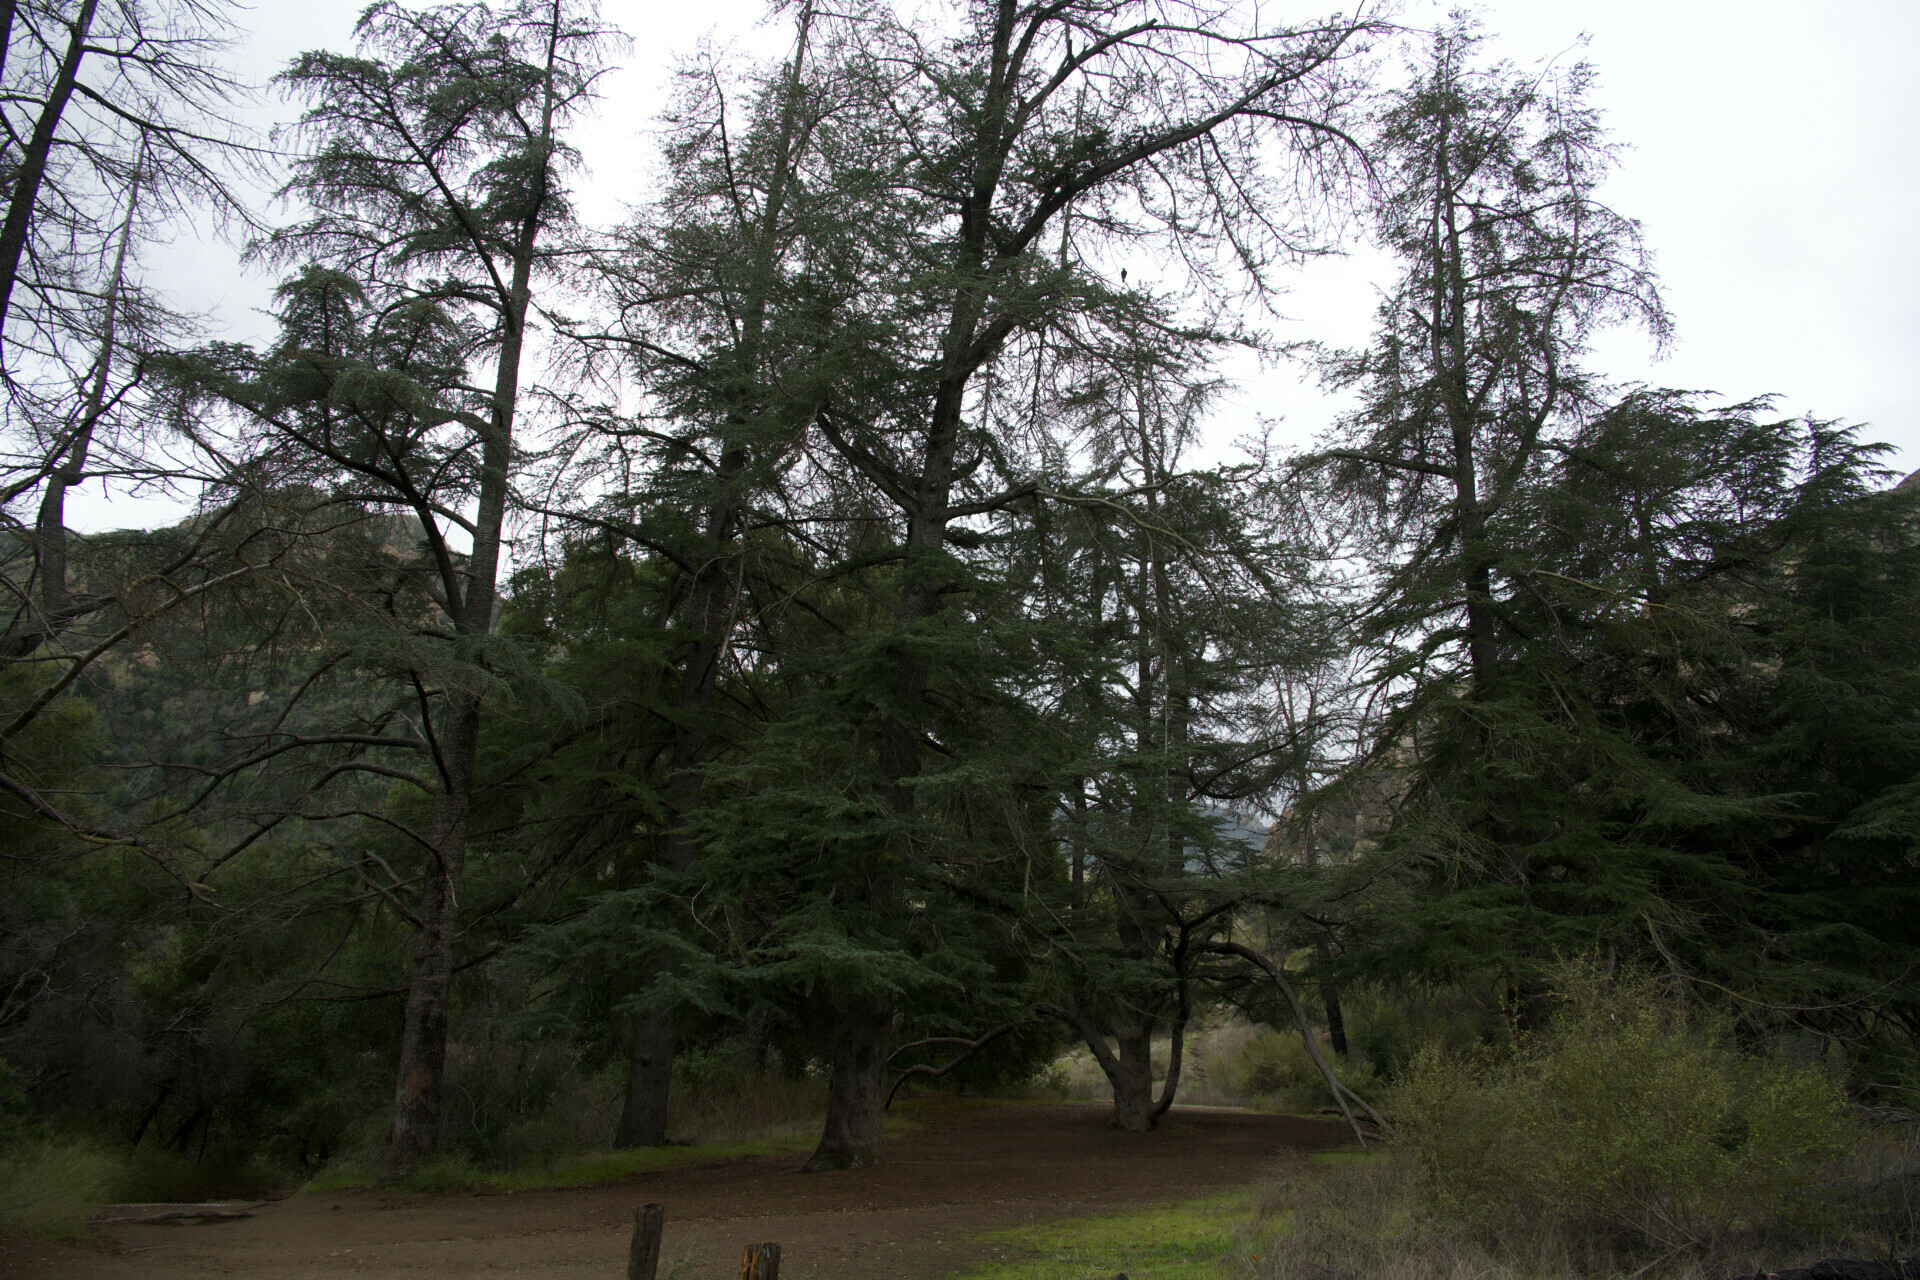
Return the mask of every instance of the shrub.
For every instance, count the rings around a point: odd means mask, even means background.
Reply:
[[[1600,1267],[1576,1266],[1562,1234],[1528,1225],[1496,1242],[1428,1210],[1421,1196],[1419,1170],[1399,1153],[1380,1152],[1336,1161],[1320,1158],[1283,1165],[1263,1196],[1262,1217],[1246,1242],[1248,1270],[1261,1280],[1498,1280],[1540,1280],[1606,1272],[1605,1259],[1580,1259]]]
[[[106,1200],[118,1172],[116,1162],[87,1144],[54,1138],[30,1138],[16,1141],[0,1153],[0,1233],[55,1237],[77,1235],[84,1229],[89,1211]]]
[[[1498,1229],[1519,1215],[1552,1219],[1610,1235],[1629,1248],[1706,1253],[1730,1236],[1801,1232],[1827,1225],[1835,1204],[1823,1191],[1824,1176],[1856,1141],[1841,1091],[1816,1069],[1741,1055],[1719,1027],[1687,1015],[1646,980],[1605,981],[1590,969],[1567,969],[1560,974],[1558,1011],[1550,1032],[1503,1051],[1477,1054],[1427,1051],[1414,1060],[1389,1104],[1414,1147],[1435,1203],[1483,1228]]]
[[[1230,1087],[1241,1095],[1278,1110],[1311,1112],[1334,1106],[1324,1080],[1299,1034],[1262,1029],[1249,1038],[1232,1062],[1228,1075]],[[1325,1049],[1329,1061],[1344,1084],[1372,1102],[1381,1084],[1371,1064],[1363,1059],[1341,1060]]]

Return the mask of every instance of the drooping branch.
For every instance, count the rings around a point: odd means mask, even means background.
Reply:
[[[1303,1004],[1279,967],[1268,957],[1243,945],[1227,941],[1209,940],[1193,944],[1201,951],[1238,957],[1261,969],[1280,991],[1288,1003],[1309,1054],[1338,1106],[1364,1150],[1367,1138],[1348,1103],[1349,1098],[1364,1110],[1369,1119],[1386,1134],[1392,1130],[1373,1108],[1339,1080],[1316,1041]]]
[[[929,1064],[917,1064],[899,1071],[883,1103],[883,1110],[889,1109],[896,1094],[909,1078],[916,1076],[936,1079],[946,1075],[972,1058],[989,1045],[1014,1030],[1028,1019],[1024,1018],[997,1026],[973,1041],[958,1037],[930,1037],[901,1046],[890,1055],[890,1060],[910,1050],[937,1044],[961,1045],[964,1051],[937,1069]],[[1028,1014],[1039,1010],[1039,1006],[1029,1006]]]

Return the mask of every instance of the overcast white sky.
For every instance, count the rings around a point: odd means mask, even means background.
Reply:
[[[1619,211],[1642,220],[1678,327],[1669,358],[1654,364],[1645,340],[1627,334],[1605,343],[1598,363],[1614,378],[1717,392],[1734,399],[1776,393],[1782,412],[1844,419],[1899,448],[1890,464],[1903,473],[1919,467],[1920,238],[1912,227],[1920,195],[1920,74],[1920,3],[1915,0],[1507,0],[1479,7],[1498,53],[1524,63],[1566,53],[1584,32],[1584,55],[1599,71],[1597,98],[1615,138],[1631,148],[1605,195]],[[605,14],[635,39],[592,125],[577,137],[592,171],[582,211],[602,218],[645,196],[649,134],[673,60],[703,40],[777,53],[786,43],[786,24],[764,27],[765,0],[604,0]],[[260,336],[268,281],[241,276],[230,246],[184,237],[150,264],[152,277],[236,339]],[[1298,322],[1289,335],[1351,345],[1364,341],[1384,263],[1360,254],[1304,273],[1280,306]],[[257,0],[236,56],[242,74],[263,81],[302,48],[347,47],[359,0]],[[1250,379],[1222,411],[1221,438],[1239,435],[1258,417],[1282,419],[1281,439],[1303,444],[1326,425],[1335,407],[1285,373]],[[148,523],[148,512],[124,499],[79,514],[93,527]],[[1438,20],[1443,6],[1413,4],[1401,16],[1412,25]]]

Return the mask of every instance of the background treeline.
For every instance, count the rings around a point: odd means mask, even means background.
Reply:
[[[14,1144],[68,1134],[231,1172],[244,1157],[293,1175],[350,1156],[397,1178],[450,1151],[497,1163],[554,1150],[651,1145],[825,1089],[816,1169],[877,1160],[886,1101],[903,1077],[980,1087],[1029,1081],[1078,1044],[1127,1129],[1149,1129],[1178,1095],[1187,1038],[1231,1015],[1305,1035],[1240,1070],[1322,1080],[1322,1100],[1358,1121],[1390,1077],[1464,1116],[1470,1090],[1418,1050],[1577,1032],[1617,989],[1641,993],[1748,1054],[1824,1064],[1857,1098],[1892,1107],[1920,1088],[1920,547],[1914,507],[1852,428],[1699,393],[1605,383],[1582,360],[1606,327],[1669,328],[1638,225],[1597,199],[1613,157],[1578,65],[1522,70],[1485,57],[1471,21],[1407,34],[1362,11],[1275,26],[1255,11],[997,0],[910,22],[884,6],[788,7],[792,46],[778,66],[696,59],[679,80],[659,163],[620,226],[583,226],[568,193],[586,161],[567,142],[621,38],[574,0],[367,9],[356,49],[302,54],[275,81],[303,113],[272,145],[226,123],[216,0],[24,0],[3,7],[4,627],[0,642],[0,1091]],[[1309,353],[1353,408],[1304,456],[1208,436],[1226,354],[1275,351],[1260,323],[1290,264],[1364,234],[1394,258],[1370,346]],[[281,281],[270,341],[209,344],[140,285],[141,261],[180,218],[210,207]],[[81,483],[166,489],[192,513],[166,529],[83,535],[66,527],[65,494]],[[263,172],[282,185],[281,221],[234,195]]]

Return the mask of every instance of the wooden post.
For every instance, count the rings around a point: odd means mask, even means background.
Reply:
[[[659,1260],[665,1207],[657,1203],[647,1203],[636,1211],[634,1228],[630,1246],[626,1280],[655,1280]]]
[[[749,1245],[743,1251],[740,1280],[778,1280],[781,1250],[779,1244],[770,1242],[757,1245]]]

